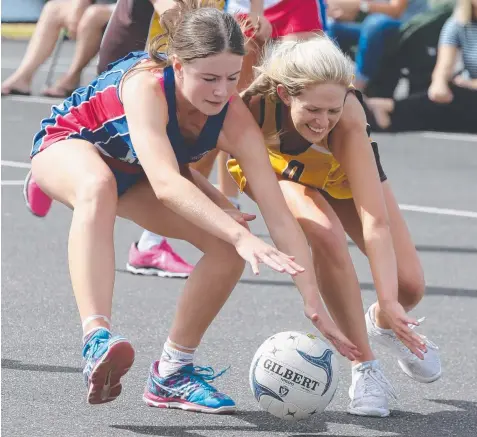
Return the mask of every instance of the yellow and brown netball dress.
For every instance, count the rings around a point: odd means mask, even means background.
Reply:
[[[164,29],[160,26],[160,18],[158,14],[154,12],[149,28],[148,41],[149,42],[156,36],[164,33]],[[223,11],[225,4],[225,0],[208,0],[207,2],[203,2],[208,6],[212,7],[214,6]],[[167,40],[165,40],[164,43],[167,44]]]
[[[310,187],[323,190],[336,199],[346,199],[353,198],[348,178],[338,162],[326,145],[309,144],[301,150],[291,151],[284,144],[284,133],[281,127],[283,104],[279,102],[273,102],[270,98],[263,97],[261,101],[260,124],[268,151],[271,164],[276,174],[282,177]],[[236,159],[229,159],[228,164],[229,172],[238,185],[241,191],[245,190],[246,179]],[[387,180],[380,164],[377,144],[370,139],[376,159],[381,181]]]
[[[97,69],[98,75],[106,70],[109,64],[116,61],[131,52],[145,50],[148,42],[157,35],[164,33],[164,30],[160,26],[158,14],[154,12],[153,4],[146,0],[118,0],[117,4],[106,29],[104,34],[99,53],[99,60]],[[214,2],[208,2],[208,4],[215,5],[220,9],[224,9],[224,0],[217,0]],[[164,40],[165,46],[168,40]]]

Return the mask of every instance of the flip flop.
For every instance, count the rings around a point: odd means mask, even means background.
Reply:
[[[58,94],[50,92],[46,90],[41,93],[42,96],[54,98],[66,98],[70,97],[72,93],[76,90],[76,88],[70,89],[66,89],[59,87],[55,89],[59,91],[59,93]]]
[[[31,92],[27,92],[12,88],[9,92],[5,93],[2,92],[1,96],[17,95],[18,96],[31,96]]]

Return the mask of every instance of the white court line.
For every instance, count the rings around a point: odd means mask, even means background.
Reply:
[[[55,73],[65,73],[69,70],[70,61],[67,59],[62,59],[55,67]],[[16,70],[19,65],[18,61],[14,59],[2,59],[2,69]],[[93,60],[83,71],[83,73],[90,73],[94,75],[96,74],[96,66]],[[47,73],[50,68],[49,63],[38,68],[35,72],[43,72]],[[98,60],[95,58],[96,62]]]
[[[6,100],[10,101],[28,103],[43,103],[51,105],[60,103],[65,99],[61,98],[48,97],[34,96],[19,96],[13,95],[15,96],[10,96],[2,97],[2,100]]]
[[[446,140],[459,141],[473,142],[477,142],[477,135],[469,134],[454,133],[434,132],[424,132],[419,135],[427,138],[436,139]]]
[[[31,164],[30,163],[18,162],[14,161],[2,160],[1,163],[2,167],[3,166],[18,168],[31,168]]]
[[[2,180],[1,183],[2,186],[22,186],[24,185],[24,181],[22,180]]]
[[[413,205],[400,204],[399,206],[401,210],[433,214],[442,215],[448,215],[453,216],[473,218],[477,218],[477,212],[461,210],[450,209],[430,207],[426,207]]]
[[[400,209],[404,211],[418,212],[422,213],[426,213],[438,215],[446,215],[460,217],[473,218],[477,218],[477,212],[451,209],[431,207],[427,207],[415,205],[399,204]],[[24,180],[2,180],[0,185],[11,186],[19,186],[24,184]],[[3,166],[5,161],[2,161]]]
[[[428,207],[416,205],[399,204],[400,209],[404,211],[408,211],[426,213],[440,215],[447,215],[461,217],[473,218],[477,218],[477,212],[444,208]],[[1,165],[3,166],[19,168],[31,168],[31,164],[27,163],[14,161],[2,160]],[[10,186],[23,185],[24,181],[22,180],[2,180],[1,183],[3,185]],[[217,184],[213,185],[218,188]]]

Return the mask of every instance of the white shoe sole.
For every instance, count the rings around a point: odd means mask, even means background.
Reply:
[[[431,383],[437,380],[441,377],[442,373],[442,369],[440,369],[438,373],[429,377],[426,378],[421,376],[415,375],[412,374],[399,359],[398,362],[399,366],[404,373],[409,377],[414,380],[421,383]]]
[[[167,278],[188,278],[190,274],[186,273],[175,273],[162,270],[153,268],[137,268],[127,263],[126,268],[127,271],[133,274],[138,275],[153,276],[157,276]]]
[[[143,395],[143,400],[148,406],[158,408],[180,409],[182,410],[210,414],[232,414],[236,412],[236,406],[231,407],[231,406],[216,408],[201,407],[196,404],[185,402],[163,402],[155,401],[151,399],[145,395]]]
[[[24,182],[23,189],[23,194],[25,205],[29,212],[36,217],[43,218],[44,216],[37,215],[32,209],[28,197],[28,186],[32,175],[31,170],[30,170],[27,175]]]
[[[358,409],[350,407],[348,407],[348,413],[354,415],[372,417],[387,417],[391,414],[389,410],[379,409],[366,409],[362,408]]]
[[[376,417],[386,417],[390,415],[390,410],[386,408],[368,407],[362,406],[364,407],[356,408],[352,407],[349,405],[347,410],[349,414],[361,416]],[[353,398],[351,390],[351,386],[348,391],[348,394],[351,400]]]

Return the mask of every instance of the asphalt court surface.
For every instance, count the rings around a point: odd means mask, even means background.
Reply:
[[[415,437],[477,436],[477,272],[477,137],[428,134],[376,135],[384,167],[400,204],[407,205],[404,214],[423,263],[427,284],[427,295],[413,313],[416,317],[427,316],[421,331],[440,346],[444,373],[440,381],[427,385],[417,384],[402,373],[395,360],[377,345],[374,349],[399,395],[399,402],[392,404],[392,416],[385,419],[359,418],[346,414],[350,377],[349,364],[342,359],[337,394],[325,413],[301,423],[284,422],[260,411],[248,385],[248,369],[255,351],[263,340],[274,333],[287,330],[313,331],[311,325],[303,318],[298,293],[288,277],[263,268],[259,277],[254,277],[248,269],[224,308],[207,333],[197,354],[196,365],[212,365],[217,371],[231,364],[231,369],[216,384],[235,399],[239,409],[237,415],[224,417],[148,408],[141,399],[150,363],[159,356],[184,281],[134,276],[124,272],[129,245],[141,235],[138,226],[119,219],[115,229],[117,270],[114,304],[114,330],[128,337],[136,348],[136,363],[124,380],[123,394],[114,402],[100,406],[88,406],[81,371],[81,330],[67,270],[67,239],[71,212],[56,203],[47,219],[38,219],[28,214],[23,202],[20,183],[26,175],[32,136],[38,131],[41,119],[49,115],[51,102],[34,98],[2,98],[2,415],[2,433],[6,436],[213,436],[384,436]],[[366,308],[375,300],[375,294],[367,261],[350,242],[350,248],[362,288],[363,304]],[[2,74],[4,78],[17,65],[24,50],[24,43],[2,42]],[[196,262],[201,254],[185,243],[174,241],[173,246],[189,261]],[[254,232],[269,240],[264,221],[260,217],[251,225]],[[57,72],[63,71],[71,56],[71,45],[63,48]],[[244,196],[240,199],[245,212],[258,212],[254,204]],[[34,91],[38,93],[47,71],[44,67],[34,81]],[[91,79],[94,69],[89,66],[83,80]]]

